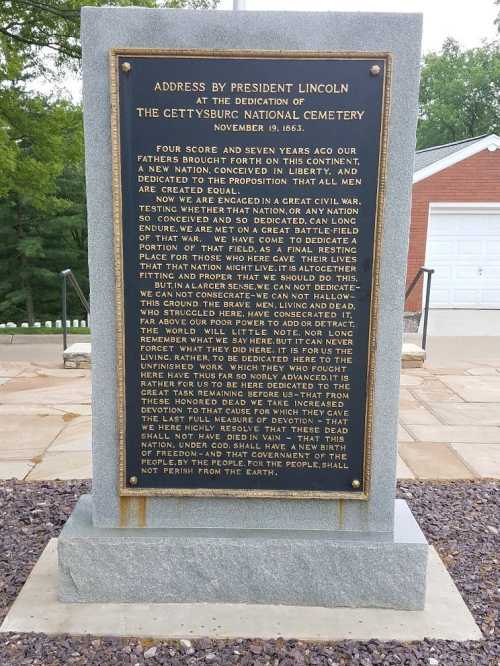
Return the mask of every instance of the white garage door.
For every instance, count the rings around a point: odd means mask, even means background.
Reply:
[[[427,238],[426,267],[435,269],[432,281],[430,308],[455,308],[500,309],[500,204],[493,207],[441,207],[431,205]]]

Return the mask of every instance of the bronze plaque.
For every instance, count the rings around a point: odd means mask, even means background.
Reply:
[[[374,358],[391,57],[385,54],[166,51],[118,49],[111,52],[118,383],[120,434],[120,493],[124,495],[192,495],[367,499],[369,490]]]

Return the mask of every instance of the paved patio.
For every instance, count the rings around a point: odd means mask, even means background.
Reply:
[[[398,478],[439,479],[500,478],[500,357],[496,359],[456,363],[456,367],[410,369],[402,371],[401,384]],[[67,479],[87,478],[91,476],[91,441],[90,370],[65,370],[48,360],[37,362],[0,360],[0,479],[14,478],[30,480]]]

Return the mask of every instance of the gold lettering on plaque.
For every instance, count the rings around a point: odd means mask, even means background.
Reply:
[[[366,150],[354,125],[363,129],[373,110],[354,101],[358,79],[313,81],[164,80],[155,76],[144,86],[149,93],[130,105],[135,125],[154,138],[127,156],[132,170],[126,186],[135,188],[132,232],[136,241],[138,413],[138,469],[127,472],[122,447],[122,475],[126,492],[133,494],[149,488],[190,494],[189,479],[207,480],[206,491],[224,489],[227,479],[242,479],[226,493],[245,494],[245,485],[287,478],[285,474],[343,474],[351,496],[366,498],[368,479],[373,331],[366,338],[368,364],[366,414],[352,409],[353,391],[362,391],[354,373],[357,362],[360,308],[367,302],[361,275],[377,272],[381,187],[369,190],[374,201],[367,200],[368,175],[377,179],[385,161],[384,139],[387,99],[380,103],[380,151],[376,173],[368,170]],[[212,141],[178,141],[169,128],[191,123],[208,128]],[[352,434],[354,421],[364,420],[364,469],[352,468]],[[365,225],[373,224],[373,267],[367,265]],[[373,56],[362,65],[369,85],[384,85],[381,77],[374,77]],[[122,73],[130,82],[140,69],[130,53],[126,53],[133,66]],[[214,141],[218,134],[245,135],[245,142]],[[118,355],[121,369],[121,412],[124,420],[124,359]],[[123,252],[122,223],[115,205],[117,235]],[[324,138],[307,132],[319,122],[324,129]],[[115,129],[117,133],[118,89],[114,79]],[[325,490],[310,488],[310,496],[335,496]],[[118,265],[118,289],[123,294],[123,265]],[[119,196],[120,175],[115,164],[115,196]],[[385,72],[388,77],[389,58],[379,56]],[[119,325],[124,323],[123,301],[119,302]],[[260,485],[263,494],[273,495],[273,486]],[[365,217],[370,204],[374,211],[372,220]],[[374,315],[376,303],[371,296],[370,317]],[[115,159],[120,154],[115,134]]]

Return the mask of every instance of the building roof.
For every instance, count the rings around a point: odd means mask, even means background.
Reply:
[[[477,141],[489,135],[487,133],[479,136],[459,141],[427,148],[416,151],[415,164],[415,172],[447,156],[456,152],[466,145]]]
[[[455,142],[428,148],[417,151],[415,156],[414,183],[424,179],[452,165],[485,149],[494,150],[500,148],[500,137],[494,134],[484,134],[479,136]]]

